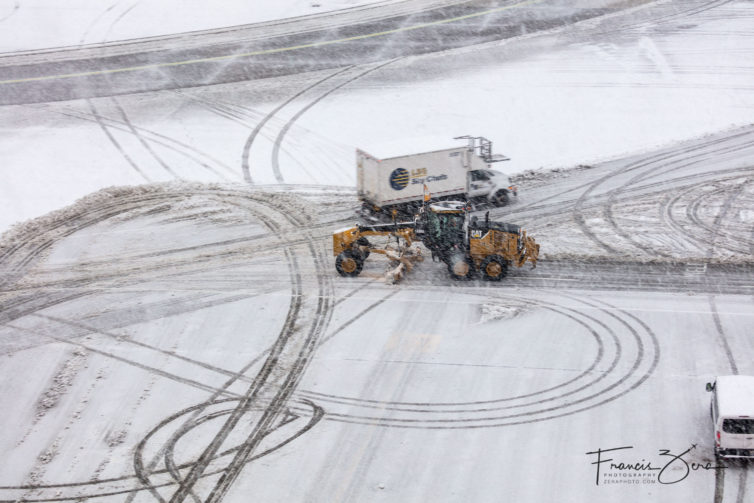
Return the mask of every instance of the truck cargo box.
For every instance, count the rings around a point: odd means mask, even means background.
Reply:
[[[356,150],[358,194],[366,201],[374,205],[382,207],[422,200],[425,185],[433,197],[445,197],[457,195],[465,195],[468,191],[468,170],[473,169],[483,169],[488,166],[465,146],[449,149],[390,158],[381,160],[361,150]]]
[[[433,199],[456,199],[472,201],[483,201],[500,207],[508,203],[510,194],[516,196],[516,187],[511,184],[509,178],[501,173],[490,169],[491,163],[508,160],[505,156],[492,154],[492,142],[482,137],[463,136],[455,138],[469,140],[466,146],[380,159],[361,150],[356,149],[357,181],[358,193],[367,212],[390,210],[410,210],[423,202],[426,193]]]

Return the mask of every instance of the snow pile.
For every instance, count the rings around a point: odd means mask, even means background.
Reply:
[[[502,304],[489,302],[491,303],[484,303],[480,305],[480,324],[501,320],[507,320],[522,315],[525,311],[524,306],[516,305]]]
[[[573,167],[560,167],[547,169],[543,168],[535,169],[528,169],[522,172],[510,175],[511,182],[515,185],[520,185],[525,186],[527,190],[555,182],[559,179],[570,177],[574,173],[589,170],[594,168],[594,166],[580,164]]]
[[[86,362],[87,354],[83,349],[77,349],[72,354],[64,363],[53,378],[50,387],[43,394],[37,404],[36,411],[36,416],[37,420],[45,415],[46,412],[57,405],[62,395],[71,387],[76,376]],[[45,459],[44,455],[39,458],[43,462],[47,462],[53,456],[49,452]]]

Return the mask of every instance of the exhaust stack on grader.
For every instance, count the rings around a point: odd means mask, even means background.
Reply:
[[[489,220],[489,211],[481,223],[477,217],[468,218],[468,207],[464,202],[444,201],[423,206],[413,221],[368,225],[359,225],[337,231],[333,234],[333,248],[336,270],[343,276],[356,276],[361,272],[364,262],[371,253],[384,255],[396,265],[388,274],[388,281],[395,281],[423,258],[421,250],[415,243],[421,242],[431,253],[432,257],[445,263],[449,273],[454,279],[468,279],[479,273],[487,280],[498,281],[505,277],[509,266],[521,267],[528,261],[535,267],[538,259],[539,245],[518,226]],[[382,236],[395,239],[395,243],[379,248],[372,245],[367,237]]]

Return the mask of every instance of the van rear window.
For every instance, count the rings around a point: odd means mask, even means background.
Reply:
[[[754,434],[754,419],[724,419],[723,422],[722,428],[725,433],[738,434]]]

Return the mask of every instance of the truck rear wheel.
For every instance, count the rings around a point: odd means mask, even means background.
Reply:
[[[498,255],[490,255],[484,259],[480,265],[480,269],[483,274],[485,279],[492,281],[499,281],[507,275],[507,268],[508,266],[507,261]]]
[[[362,270],[363,264],[362,256],[349,250],[347,250],[337,255],[335,263],[336,269],[341,276],[348,277],[358,276]]]
[[[447,261],[448,272],[453,279],[464,280],[470,279],[473,275],[474,269],[473,264],[469,258],[461,254],[454,254],[449,257]]]

